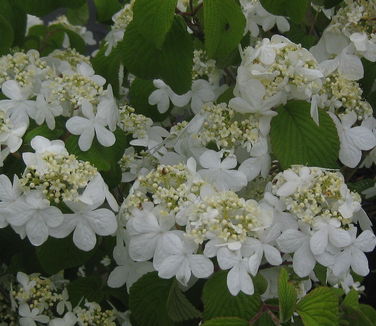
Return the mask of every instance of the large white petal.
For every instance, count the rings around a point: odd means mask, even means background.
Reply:
[[[361,276],[366,276],[369,272],[368,261],[366,256],[362,251],[355,247],[351,248],[352,253],[351,258],[352,258],[351,263],[351,267],[353,271],[357,274]]]
[[[96,135],[99,143],[102,145],[106,147],[110,147],[111,146],[115,143],[116,139],[113,133],[104,127],[104,126],[97,124],[95,126]]]
[[[272,265],[277,266],[281,264],[282,264],[282,260],[280,252],[277,249],[270,245],[266,244],[265,243],[263,247],[264,251],[264,254],[267,261]]]
[[[348,136],[356,147],[362,150],[369,150],[376,146],[376,138],[372,131],[364,127],[359,126],[357,127],[352,128],[347,132]]]
[[[158,270],[158,276],[162,278],[168,279],[173,277],[174,276],[178,273],[180,268],[182,267],[185,269],[189,269],[187,262],[184,262],[185,259],[184,256],[172,255],[163,260],[163,262],[159,265]]]
[[[92,124],[88,119],[81,117],[77,117],[77,116],[69,119],[66,123],[66,127],[69,132],[75,135],[79,135],[83,133],[85,129],[91,125]]]
[[[210,276],[213,272],[214,270],[214,266],[211,260],[208,258],[202,255],[193,255],[189,257],[190,266],[193,274],[193,275],[197,277],[198,278],[206,278]]]
[[[376,238],[374,234],[369,230],[365,230],[367,231],[364,231],[359,235],[355,241],[355,243],[356,247],[365,252],[370,252],[374,250],[376,243]]]
[[[328,244],[328,231],[327,227],[323,227],[314,233],[310,240],[310,247],[314,255],[318,255],[323,254]]]
[[[335,263],[331,268],[335,276],[336,275],[337,276],[342,275],[342,274],[347,272],[350,267],[351,263],[351,254],[350,249],[346,249],[335,258]]]
[[[124,285],[126,281],[126,279],[128,272],[128,266],[117,266],[110,274],[107,281],[108,286],[112,288],[118,288]]]
[[[104,208],[100,208],[87,214],[87,218],[91,226],[98,235],[106,236],[111,234],[115,232],[117,228],[117,223],[116,218],[114,214],[111,210]]]
[[[350,80],[357,80],[362,79],[364,75],[364,71],[362,63],[359,57],[354,55],[351,55],[343,54],[341,55],[340,56],[340,62],[338,68],[338,72],[346,78]]]
[[[38,246],[42,244],[47,240],[48,236],[48,228],[45,223],[42,217],[36,216],[34,216],[31,220],[27,222],[26,227],[26,233],[30,241],[34,246]]]
[[[84,251],[88,251],[92,250],[95,246],[96,242],[96,236],[94,232],[90,226],[86,223],[82,222],[77,224],[77,226],[73,234],[73,241],[78,248]]]
[[[200,165],[204,168],[208,169],[215,168],[219,168],[221,163],[220,157],[220,153],[213,150],[208,150],[203,153],[202,154],[199,159]]]
[[[64,217],[61,211],[57,207],[51,206],[39,211],[40,216],[43,218],[47,226],[53,228],[53,227],[57,227],[63,223]]]
[[[157,244],[159,236],[155,234],[140,234],[142,235],[133,236],[129,243],[129,254],[132,259],[136,261],[146,261],[152,258],[154,254]]]
[[[329,231],[329,240],[334,246],[338,248],[342,248],[347,246],[351,244],[352,240],[350,233],[348,231],[341,229],[333,228],[332,226]]]
[[[307,243],[306,241],[295,253],[293,259],[293,268],[296,274],[301,277],[305,277],[309,275],[312,271],[314,268],[316,261],[310,250],[308,241]]]
[[[82,133],[79,138],[78,144],[80,149],[83,151],[85,151],[89,150],[92,144],[93,139],[95,134],[93,125],[87,125],[85,130]]]
[[[276,240],[279,247],[280,247],[283,252],[290,253],[297,251],[302,245],[306,240],[307,236],[303,233],[297,230],[289,229],[284,231],[280,237]]]

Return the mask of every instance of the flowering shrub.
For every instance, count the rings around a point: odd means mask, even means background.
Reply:
[[[327,326],[351,324],[374,325],[376,310],[365,301],[363,280],[370,272],[367,256],[376,246],[372,225],[375,212],[376,117],[376,0],[207,0],[58,0],[0,0],[0,246],[0,326],[151,326],[196,325],[209,326],[284,325]],[[95,39],[90,27],[100,23],[108,28],[104,37]],[[42,18],[61,7],[65,13],[44,24]]]

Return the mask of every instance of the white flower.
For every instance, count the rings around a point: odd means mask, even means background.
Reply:
[[[364,252],[371,252],[375,248],[376,242],[376,238],[374,234],[368,230],[364,231],[356,238],[357,228],[353,228],[349,230],[351,237],[351,244],[343,250],[340,254],[336,256],[334,265],[330,267],[335,275],[338,276],[348,271],[350,266],[354,272],[362,276],[366,276],[369,272],[368,263],[367,258]]]
[[[192,110],[194,113],[198,113],[203,105],[208,102],[214,101],[216,97],[212,87],[207,80],[200,79],[198,80],[193,81],[192,88],[192,93],[191,106]]]
[[[13,181],[13,185],[6,175],[0,175],[0,228],[4,228],[8,225],[7,221],[8,213],[12,208],[13,203],[20,197],[22,193],[22,189],[18,178],[16,174],[14,174]]]
[[[99,204],[97,207],[102,204],[106,200],[109,205],[113,211],[117,212],[119,208],[118,204],[116,200],[110,191],[107,185],[99,172],[88,184],[86,188],[83,193],[79,196],[79,200],[89,205],[94,205]]]
[[[27,293],[36,286],[36,281],[34,280],[30,281],[29,276],[26,274],[22,272],[18,272],[17,275],[17,280],[21,285],[25,293]]]
[[[42,323],[45,324],[49,322],[49,316],[39,314],[42,312],[37,308],[33,308],[31,311],[29,305],[25,303],[22,303],[19,308],[18,312],[21,317],[19,320],[20,326],[37,326],[36,322]]]
[[[6,145],[11,153],[15,152],[19,149],[23,142],[22,138],[26,131],[28,127],[29,122],[28,117],[26,120],[24,117],[15,115],[9,116],[9,112],[5,112],[0,109],[0,145]]]
[[[55,117],[59,116],[63,113],[63,109],[60,105],[56,104],[50,104],[46,102],[46,100],[42,94],[38,94],[35,105],[29,107],[28,112],[31,118],[35,120],[38,125],[41,125],[45,121],[49,129],[55,129]]]
[[[9,100],[0,100],[0,108],[4,109],[9,112],[10,116],[12,116],[18,120],[25,121],[29,122],[28,109],[36,104],[34,101],[28,100],[32,92],[29,89],[20,87],[17,81],[13,80],[6,80],[2,85],[2,90],[3,94],[9,98]]]
[[[146,261],[153,258],[155,251],[158,250],[164,237],[168,234],[171,229],[175,224],[175,218],[170,215],[156,215],[152,206],[143,204],[143,210],[136,209],[132,212],[133,216],[128,222],[126,226],[130,236],[129,247],[129,254],[132,259],[136,261]]]
[[[200,164],[204,169],[198,171],[202,178],[208,182],[213,184],[219,191],[224,191],[229,190],[238,191],[242,188],[247,185],[247,178],[244,173],[239,171],[233,170],[237,164],[237,160],[235,156],[231,154],[226,157],[222,162],[221,159],[222,153],[211,150],[207,150],[200,156],[199,160]]]
[[[223,269],[230,269],[227,275],[227,286],[231,294],[235,296],[241,291],[251,296],[254,292],[254,287],[253,282],[249,273],[249,259],[242,256],[239,250],[235,251],[227,250],[222,250],[220,256],[218,257],[220,266]]]
[[[135,262],[129,257],[128,250],[125,246],[121,245],[117,245],[114,249],[113,254],[115,260],[118,266],[110,273],[109,277],[107,282],[109,287],[116,288],[120,287],[125,284],[126,284],[128,292],[133,284],[142,276],[147,273],[154,271],[152,263],[147,261],[145,262]]]
[[[50,319],[49,326],[72,326],[76,325],[77,319],[77,317],[71,312],[67,312],[64,316],[63,318],[55,318],[51,320]]]
[[[282,264],[282,260],[280,252],[276,248],[271,245],[267,243],[269,239],[266,235],[265,237],[260,237],[260,240],[253,238],[247,237],[242,247],[242,251],[250,250],[250,255],[248,265],[249,270],[252,275],[256,275],[257,273],[263,257],[264,256],[267,262],[272,265],[277,266]]]
[[[190,91],[182,95],[178,95],[173,92],[171,88],[160,79],[157,79],[152,82],[157,89],[150,94],[148,101],[150,105],[157,105],[158,111],[161,113],[166,113],[169,108],[170,104],[170,100],[174,105],[178,107],[182,107],[188,104],[191,97],[191,93]]]
[[[338,248],[342,248],[348,246],[351,242],[351,237],[348,231],[341,228],[341,222],[337,219],[329,219],[331,220],[317,218],[315,221],[313,226],[314,232],[310,240],[310,246],[311,250],[314,255],[319,255],[324,253],[329,243]]]
[[[285,196],[283,197],[289,196],[295,192],[298,188],[305,187],[309,186],[312,179],[312,177],[310,174],[310,169],[307,167],[302,167],[299,172],[299,175],[298,175],[290,169],[286,170],[283,172],[283,176],[286,181],[277,191],[277,195],[280,196]]]
[[[267,142],[266,138],[262,138],[257,144],[253,145],[250,153],[252,157],[242,162],[239,168],[239,171],[244,173],[247,177],[248,182],[253,180],[259,175],[266,178],[269,172],[271,165],[271,158],[269,154]]]
[[[359,57],[351,53],[352,47],[345,47],[340,54],[333,59],[326,60],[320,63],[319,67],[325,76],[329,75],[337,69],[339,74],[349,80],[358,80],[364,77],[364,71],[362,63]]]
[[[198,278],[207,278],[214,272],[214,266],[210,259],[200,254],[194,254],[197,250],[197,245],[193,241],[186,238],[181,239],[177,234],[169,233],[162,239],[162,245],[164,252],[164,258],[158,264],[158,273],[159,277],[168,279],[175,276],[179,282],[185,286],[188,284],[192,274]]]
[[[58,227],[51,230],[51,236],[58,238],[64,238],[70,234],[74,229],[73,236],[73,242],[80,250],[89,251],[95,247],[96,241],[96,234],[103,236],[111,235],[117,230],[117,223],[115,215],[111,210],[104,208],[97,209],[101,204],[87,205],[81,201],[64,203],[71,209],[73,213],[64,215],[64,222]]]
[[[169,136],[169,132],[165,129],[159,126],[153,126],[149,128],[148,129],[144,138],[139,139],[135,139],[130,142],[130,145],[146,147],[150,151],[152,155],[154,155],[158,157],[158,152],[164,152],[165,150],[163,146],[163,138],[165,138]]]
[[[341,116],[341,122],[333,113],[329,113],[335,124],[337,129],[340,140],[340,147],[339,158],[342,163],[347,166],[351,168],[355,168],[360,161],[362,154],[361,150],[369,150],[376,146],[376,138],[372,131],[365,127],[361,126],[351,127],[357,121],[357,117],[354,112],[350,112],[346,114]]]
[[[102,86],[104,85],[106,81],[103,77],[99,75],[95,75],[95,72],[93,68],[88,64],[84,62],[83,62],[79,64],[78,64],[76,68],[77,72],[82,75],[88,78],[100,86]]]
[[[277,116],[277,112],[271,110],[275,107],[283,102],[281,93],[268,97],[264,100],[266,92],[264,85],[258,80],[254,79],[250,79],[245,85],[240,85],[240,97],[236,97],[230,100],[229,106],[236,111],[244,114],[248,113],[252,113],[256,114],[259,118],[259,124],[260,132],[265,136],[269,133],[270,127],[270,122],[273,116]]]
[[[106,123],[111,131],[115,131],[119,118],[119,111],[113,93],[112,86],[109,84],[105,93],[101,98],[99,103],[97,107],[98,114],[106,120]]]
[[[293,260],[293,267],[294,271],[297,275],[301,277],[305,277],[309,275],[312,271],[316,263],[316,260],[310,248],[310,236],[300,231],[290,229],[283,232],[281,236],[276,240],[278,245],[284,253],[294,253]]]
[[[82,151],[86,151],[90,149],[95,134],[99,143],[104,146],[107,147],[111,146],[115,143],[116,139],[113,133],[104,127],[107,125],[107,119],[103,117],[104,111],[98,111],[95,115],[92,104],[85,100],[82,100],[82,113],[84,117],[75,116],[69,119],[66,124],[68,131],[75,135],[80,135],[78,143],[79,146]]]
[[[8,220],[9,224],[15,227],[21,227],[25,226],[26,235],[34,246],[39,246],[47,240],[50,230],[61,225],[64,219],[62,212],[57,207],[51,206],[49,202],[40,191],[31,191],[30,192],[21,197],[16,200],[9,211],[9,215]]]

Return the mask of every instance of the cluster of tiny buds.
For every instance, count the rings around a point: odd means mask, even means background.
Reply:
[[[198,79],[204,77],[208,77],[215,71],[216,67],[216,61],[208,58],[204,50],[198,49],[199,50],[194,50],[192,75],[193,80]]]
[[[339,204],[347,200],[343,196],[341,190],[345,186],[344,179],[341,173],[326,170],[319,168],[310,168],[310,179],[297,188],[291,195],[282,197],[288,211],[292,213],[301,221],[310,225],[314,223],[318,216],[330,219],[334,218],[340,221],[343,226],[346,226],[352,222],[350,218],[344,218],[338,210]],[[276,194],[278,190],[286,181],[282,173],[279,173],[273,181],[272,191]],[[358,194],[351,192],[352,200],[360,203],[360,197]],[[298,176],[300,167],[293,167],[292,169]]]
[[[90,65],[90,58],[83,55],[78,52],[73,48],[68,48],[70,49],[65,49],[63,50],[57,49],[52,52],[49,56],[60,60],[68,62],[72,68],[76,68],[78,64],[85,63]]]
[[[84,188],[93,177],[98,173],[96,168],[86,161],[79,161],[74,154],[66,155],[47,153],[42,156],[42,158],[46,168],[44,174],[37,171],[36,167],[28,167],[25,171],[23,176],[20,180],[21,185],[28,190],[36,189],[42,191],[48,200],[55,203],[59,203],[65,200],[71,201],[77,199],[78,190]]]
[[[215,194],[205,198],[199,203],[194,206],[188,220],[186,232],[195,242],[200,243],[208,239],[207,234],[214,235],[225,242],[232,241],[244,241],[247,236],[254,235],[255,229],[261,225],[260,219],[262,216],[261,208],[256,201],[252,200],[246,201],[235,193],[230,191]]]
[[[113,19],[114,23],[112,29],[118,30],[122,30],[126,28],[133,19],[133,8],[135,1],[136,0],[131,0],[129,3],[124,5],[123,9],[118,12],[118,13],[114,15]]]
[[[169,212],[177,212],[184,203],[190,200],[191,196],[199,195],[200,189],[204,182],[200,179],[193,179],[190,173],[185,165],[181,163],[176,165],[160,165],[148,174],[144,176],[140,176],[138,179],[139,184],[131,195],[126,199],[126,208],[130,211],[134,208],[140,207],[140,204],[151,200],[154,204],[158,204]]]
[[[29,51],[28,53],[18,52],[0,57],[0,83],[1,85],[4,81],[12,79],[17,81],[21,87],[32,87],[35,78],[38,73],[42,70],[47,69],[47,64],[39,58],[39,55],[37,51]]]
[[[233,149],[237,146],[245,147],[249,152],[252,147],[259,140],[259,136],[258,119],[253,119],[251,115],[245,119],[242,117],[238,119],[237,115],[234,110],[228,107],[225,103],[222,103],[217,105],[212,104],[208,104],[203,107],[202,111],[205,116],[205,121],[200,132],[195,135],[201,143],[205,146],[211,143],[215,143],[219,149]]]
[[[363,92],[358,82],[349,80],[336,73],[337,74],[332,74],[325,79],[321,93],[328,96],[328,100],[324,102],[324,106],[334,109],[338,115],[350,113],[351,112],[356,113],[358,120],[362,121],[373,115],[373,111],[371,105],[366,101],[363,100],[362,95]]]
[[[78,307],[73,310],[77,316],[79,325],[82,326],[116,326],[115,320],[116,316],[113,310],[102,310],[99,304],[93,303],[87,303],[85,308]]]
[[[100,96],[102,96],[104,93],[103,87],[99,85],[95,82],[89,78],[78,73],[71,74],[65,74],[55,77],[51,83],[48,84],[51,90],[50,101],[56,103],[63,103],[68,102],[74,108],[78,107],[84,99],[93,104],[98,104]]]
[[[1,134],[1,133],[5,133],[8,132],[11,127],[11,123],[10,119],[9,119],[4,111],[0,110],[0,136]]]
[[[128,105],[124,105],[124,106],[120,108],[119,115],[119,120],[118,124],[121,129],[127,133],[132,134],[134,138],[140,139],[145,137],[148,129],[152,126],[153,122],[151,119],[141,114],[136,114],[134,108]]]
[[[336,30],[342,32],[346,35],[349,36],[354,33],[358,32],[359,33],[365,32],[370,36],[376,32],[376,24],[375,20],[376,12],[376,4],[374,1],[362,0],[346,0],[346,6],[340,8],[336,14],[332,19],[330,26],[332,30]]]
[[[18,304],[25,303],[29,304],[30,310],[36,308],[40,311],[44,311],[44,313],[50,317],[54,317],[54,309],[56,306],[63,298],[62,294],[58,292],[55,286],[51,280],[47,278],[41,278],[39,275],[35,274],[30,276],[30,282],[35,282],[35,285],[29,289],[25,290],[22,286],[17,290],[13,290],[12,295]]]
[[[267,67],[267,72],[272,73],[275,78],[265,78],[259,79],[264,86],[265,86],[266,92],[265,96],[268,97],[272,96],[281,91],[286,89],[287,85],[291,85],[303,90],[306,89],[310,89],[312,93],[317,93],[321,87],[321,81],[317,80],[308,80],[305,76],[293,69],[297,62],[303,62],[302,67],[309,69],[318,69],[317,61],[314,58],[308,51],[297,44],[290,43],[282,47],[275,50],[276,55],[275,60],[272,64]],[[254,63],[257,64],[262,63],[256,59]]]

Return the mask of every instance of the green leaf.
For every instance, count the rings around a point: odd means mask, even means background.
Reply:
[[[133,10],[135,27],[146,40],[151,41],[160,50],[167,34],[172,26],[177,0],[137,0],[134,5]]]
[[[67,289],[69,294],[69,300],[72,304],[74,308],[82,299],[86,299],[91,302],[95,302],[99,303],[104,299],[104,294],[101,288],[102,286],[102,282],[100,276],[93,275],[88,277],[80,278],[71,282],[67,285]]]
[[[314,122],[310,115],[310,104],[303,101],[289,101],[285,107],[281,107],[278,111],[278,115],[271,121],[271,142],[273,152],[284,170],[291,165],[296,164],[329,168],[336,168],[339,149],[339,141],[337,131],[333,122],[327,113],[323,110],[319,110],[319,126]]]
[[[355,191],[359,193],[359,194],[363,191],[371,187],[375,184],[375,181],[372,179],[370,178],[366,178],[355,182],[348,183],[348,186],[351,191]]]
[[[192,39],[186,29],[186,26],[181,19],[181,17],[176,17],[161,49],[157,49],[152,42],[148,41],[138,30],[133,21],[129,24],[125,33],[123,41],[119,43],[123,61],[128,71],[140,78],[145,79],[151,79],[160,78],[166,82],[175,92],[180,94],[188,91],[191,87],[193,56],[193,50]]]
[[[261,295],[265,292],[268,287],[268,283],[266,279],[265,279],[260,273],[253,277],[253,281],[256,295],[257,294],[259,294]]]
[[[167,303],[170,289],[173,279],[168,280],[159,278],[157,272],[152,272],[143,276],[131,287],[129,297],[129,308],[132,312],[132,316],[138,325],[147,326],[174,326],[173,322],[168,314],[167,307]]]
[[[248,320],[258,312],[261,304],[261,300],[259,295],[255,294],[251,296],[241,292],[236,296],[232,296],[227,287],[227,271],[219,271],[214,274],[206,283],[204,287],[202,299],[204,304],[204,318],[205,320],[217,317],[238,317]]]
[[[112,49],[111,53],[107,56],[105,55],[106,47],[104,46],[99,49],[99,50],[95,57],[91,57],[91,62],[96,73],[102,76],[106,79],[107,83],[111,84],[115,96],[119,95],[120,86],[120,80],[119,76],[121,61],[121,54],[118,47]]]
[[[169,294],[167,301],[167,308],[168,316],[175,322],[180,322],[193,319],[200,318],[201,316],[201,312],[193,306],[193,304],[188,300],[184,294],[180,289],[176,280],[174,280],[172,284],[170,289]]]
[[[15,4],[19,7],[24,9],[26,13],[38,16],[42,16],[46,15],[52,11],[59,8],[77,8],[82,6],[87,0],[14,0]]]
[[[210,58],[222,59],[230,55],[232,51],[236,49],[242,38],[245,26],[245,18],[239,5],[234,0],[204,0],[204,21],[205,43],[207,54]]]
[[[25,11],[20,7],[16,6],[11,0],[0,0],[0,12],[3,17],[6,18],[12,27],[14,34],[14,45],[21,46],[24,40],[26,31],[26,22],[27,20]],[[2,30],[2,37],[4,36]]]
[[[260,0],[261,5],[269,12],[274,15],[281,16],[286,16],[290,17],[293,21],[298,23],[304,21],[306,13],[308,9],[310,4],[310,0]]]
[[[0,54],[4,54],[4,53],[9,51],[9,49],[12,45],[14,40],[14,34],[13,29],[10,23],[9,22],[4,16],[0,14],[0,29],[1,33],[0,42]]]
[[[354,290],[350,290],[350,291],[346,296],[342,303],[343,307],[344,306],[355,308],[358,308],[359,306],[359,294],[358,292]]]
[[[326,8],[331,8],[338,5],[344,1],[342,0],[324,0],[325,9]]]
[[[128,143],[127,137],[123,131],[118,129],[114,132],[116,139],[116,141],[114,145],[110,147],[105,147],[99,144],[96,138],[93,141],[92,145],[88,151],[84,152],[79,149],[78,142],[79,136],[71,135],[66,140],[66,147],[69,153],[77,156],[80,160],[88,161],[95,166],[98,170],[102,171],[106,171],[110,170],[112,166],[116,165],[123,155],[126,147]]]
[[[111,21],[112,16],[121,9],[121,5],[118,0],[94,0],[96,11],[98,21],[103,22]]]
[[[360,312],[361,310],[363,314],[375,324],[372,325],[375,325],[376,323],[376,309],[373,307],[369,305],[365,304],[360,304],[359,306]]]
[[[295,309],[296,304],[297,300],[297,294],[295,289],[293,285],[288,282],[288,273],[283,267],[280,272],[279,278],[278,289],[279,302],[280,312],[279,310],[280,320],[283,322],[288,321],[291,317]]]
[[[45,243],[38,247],[36,247],[36,253],[39,261],[44,270],[51,275],[65,269],[80,266],[84,264],[94,255],[95,249],[88,252],[81,251],[73,244],[72,236],[61,239],[49,238]]]
[[[346,306],[345,308],[346,316],[345,318],[350,322],[350,325],[355,326],[375,326],[375,319],[371,319],[358,308],[355,308],[350,306]]]
[[[216,318],[207,321],[202,324],[202,326],[247,326],[249,325],[247,321],[243,319],[237,318]]]
[[[42,136],[51,140],[53,140],[57,139],[64,134],[64,129],[57,127],[53,130],[49,129],[47,125],[43,124],[44,125],[38,126],[28,131],[24,137],[24,142],[29,143],[30,143],[32,139],[36,136]]]
[[[300,301],[297,305],[297,311],[302,319],[305,326],[331,326],[338,325],[338,298],[335,292],[332,291],[332,289],[325,287],[320,287],[313,290]]]
[[[371,62],[365,59],[362,59],[362,61],[364,69],[364,77],[359,82],[362,88],[363,92],[363,96],[367,99],[371,92],[374,82],[376,78],[376,64],[375,62]]]
[[[69,8],[66,13],[66,16],[69,22],[74,25],[86,25],[88,21],[89,17],[89,11],[88,6],[86,1],[81,7],[77,8]]]

